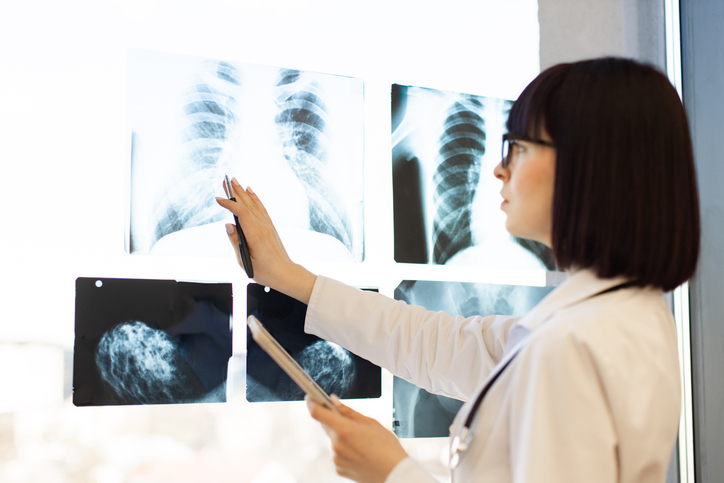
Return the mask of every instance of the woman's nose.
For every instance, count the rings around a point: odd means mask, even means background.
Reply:
[[[509,171],[507,168],[503,168],[502,164],[502,160],[495,167],[493,172],[495,177],[503,181],[507,180],[509,176]]]

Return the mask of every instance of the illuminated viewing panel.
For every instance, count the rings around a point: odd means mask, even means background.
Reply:
[[[0,263],[6,276],[0,280],[7,315],[0,327],[0,383],[9,389],[0,402],[0,482],[77,481],[142,483],[176,481],[339,483],[344,480],[334,470],[326,434],[301,402],[248,402],[247,335],[243,317],[253,305],[252,283],[238,265],[222,224],[234,221],[215,206],[225,173],[253,189],[268,208],[292,259],[313,271],[358,287],[374,287],[391,298],[402,280],[544,285],[549,274],[519,246],[501,267],[433,262],[435,203],[431,186],[436,161],[422,167],[429,177],[424,187],[426,261],[411,263],[397,259],[397,185],[392,168],[397,161],[391,135],[395,127],[393,85],[473,98],[514,99],[539,71],[538,5],[535,0],[488,2],[454,0],[433,8],[413,2],[336,2],[331,0],[247,2],[216,0],[178,4],[161,1],[96,2],[73,0],[63,3],[40,1],[14,4],[0,22],[6,43],[2,97],[4,133],[3,217],[14,235],[1,238]],[[126,359],[141,346],[129,340],[154,341],[174,367],[189,364],[205,382],[203,395],[172,391],[173,397],[137,403],[118,392],[137,386],[129,377],[113,390],[111,371],[102,376],[104,361]],[[138,304],[147,299],[159,310],[171,310],[158,290],[185,285],[215,287],[229,298],[220,315],[205,317],[203,325],[223,336],[223,344],[192,361],[189,350],[213,334],[182,334]],[[384,370],[375,374],[376,387],[348,393],[345,403],[393,428],[393,378]],[[446,473],[445,439],[405,439],[409,453],[444,481]],[[420,160],[436,156],[452,102],[415,120],[409,110],[404,123],[427,131],[432,149],[414,151]],[[499,153],[498,135],[487,131],[486,157]],[[97,304],[92,313],[76,300]]]

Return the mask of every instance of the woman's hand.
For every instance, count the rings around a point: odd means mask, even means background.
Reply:
[[[383,483],[395,466],[407,456],[398,439],[392,432],[382,426],[375,420],[361,414],[342,404],[336,396],[331,396],[336,408],[342,415],[337,415],[325,407],[307,399],[307,403],[311,416],[322,424],[331,441],[334,454],[334,463],[338,474],[342,476],[361,483]]]
[[[291,260],[288,255],[273,223],[264,206],[251,188],[243,189],[234,177],[232,184],[236,201],[216,197],[217,203],[237,216],[248,245],[254,271],[254,280],[260,284],[270,287],[308,304],[316,276]],[[234,224],[226,224],[227,233],[236,253],[238,263],[243,267],[238,247],[239,241]]]

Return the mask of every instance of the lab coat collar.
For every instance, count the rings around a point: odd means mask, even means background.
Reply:
[[[535,307],[515,325],[509,331],[504,357],[498,365],[500,367],[518,351],[530,334],[544,324],[559,310],[575,305],[588,299],[603,291],[629,281],[624,277],[617,277],[606,279],[600,279],[590,268],[568,273],[568,277],[562,284],[549,294]]]
[[[579,303],[601,292],[630,280],[622,276],[604,279],[600,278],[589,268],[568,273],[568,278],[558,287],[546,296],[534,309],[521,319],[518,325],[527,329],[531,332],[542,325],[559,310]]]

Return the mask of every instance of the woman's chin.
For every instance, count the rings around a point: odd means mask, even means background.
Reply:
[[[527,230],[516,229],[517,227],[513,226],[509,226],[507,219],[506,221],[505,228],[511,236],[530,240],[541,243],[551,248],[551,236],[544,236],[539,234],[533,233]]]

